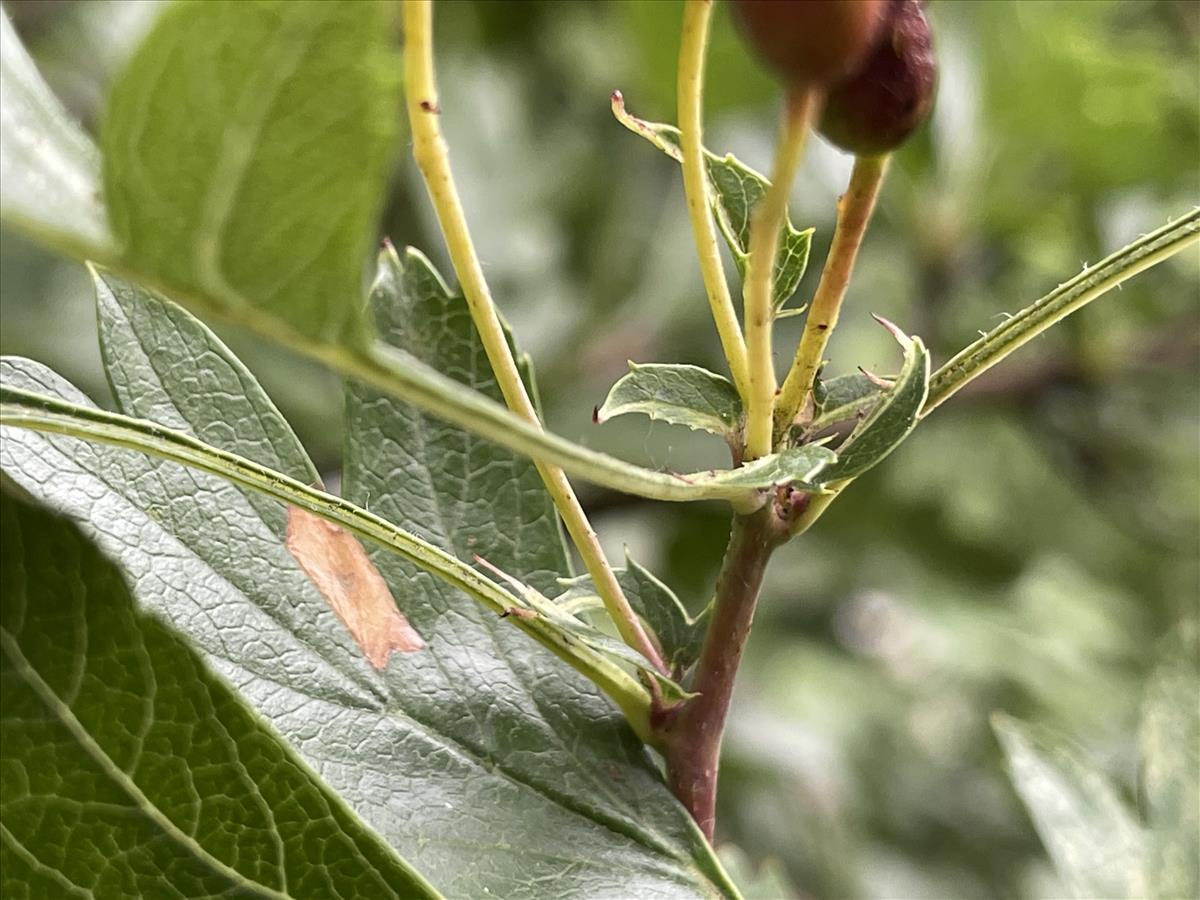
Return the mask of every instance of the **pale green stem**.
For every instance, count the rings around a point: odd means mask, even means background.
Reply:
[[[193,437],[152,423],[5,386],[0,387],[0,424],[69,436],[143,453],[203,471],[287,504],[297,506],[340,526],[359,537],[375,542],[443,580],[499,615],[524,602],[455,557],[342,498],[321,491],[254,462],[205,443]],[[512,622],[601,687],[621,709],[641,738],[649,742],[654,739],[649,726],[650,694],[632,675],[539,616],[510,616]]]
[[[1135,275],[1159,263],[1200,240],[1200,210],[1194,210],[1178,220],[1142,237],[1097,263],[1014,315],[967,347],[938,369],[931,378],[928,398],[921,416],[926,415],[970,382],[1054,324]]]
[[[685,0],[681,41],[678,61],[677,98],[684,184],[688,210],[702,275],[716,329],[735,385],[744,401],[747,396],[749,378],[746,347],[724,272],[710,207],[710,187],[705,165],[702,136],[704,65],[713,0]]]
[[[806,318],[805,328],[790,370],[784,381],[777,400],[774,430],[777,437],[785,436],[794,419],[805,403],[821,365],[829,338],[837,324],[841,306],[852,275],[857,254],[869,223],[888,164],[889,156],[856,156],[847,192],[838,200],[838,216],[833,239],[818,286]]]
[[[430,0],[404,0],[406,105],[413,138],[413,151],[446,240],[448,250],[472,317],[507,405],[530,425],[541,428],[540,418],[519,374],[474,248],[449,163],[447,148],[439,124],[440,109],[435,84],[432,38],[432,10]],[[645,656],[659,671],[667,672],[661,656],[628,602],[563,469],[539,460],[534,463],[617,629],[625,642]]]
[[[752,214],[748,265],[744,289],[744,313],[749,371],[749,391],[746,401],[746,443],[744,459],[751,460],[770,454],[773,446],[773,415],[777,385],[773,360],[772,329],[774,318],[773,283],[781,230],[786,220],[788,196],[805,147],[809,125],[819,101],[819,94],[811,89],[795,89],[788,97],[770,185]]]

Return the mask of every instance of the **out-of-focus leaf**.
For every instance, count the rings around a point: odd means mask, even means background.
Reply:
[[[719,851],[720,858],[739,888],[745,900],[786,900],[800,896],[777,858],[768,858],[757,867],[742,849],[732,844],[723,844]]]
[[[452,896],[538,897],[552,884],[554,895],[690,896],[733,892],[723,872],[685,812],[671,796],[646,751],[594,687],[497,618],[399,558],[376,549],[371,555],[399,597],[418,591],[425,599],[408,616],[428,645],[424,652],[393,659],[389,684],[405,714],[436,733],[465,763],[454,768],[459,780],[438,776],[435,793],[450,809],[425,811],[429,821],[415,822],[408,808],[412,795],[380,778],[353,790],[369,803],[373,792],[387,798],[381,816],[389,823],[383,832],[416,860],[432,859],[448,880],[436,882]],[[545,595],[550,595],[568,566],[555,511],[530,461],[360,383],[347,386],[347,442],[342,493],[464,561],[478,557]],[[425,257],[411,248],[400,255],[385,247],[371,294],[372,309],[383,339],[492,398],[501,396],[463,298],[450,290]],[[529,362],[518,354],[527,386],[533,388]]]
[[[900,344],[904,353],[903,364],[891,387],[882,393],[874,408],[862,418],[851,433],[837,449],[837,460],[821,473],[822,482],[829,483],[857,476],[871,468],[893,451],[908,435],[915,426],[928,393],[930,364],[927,350],[920,338],[907,336],[891,323],[880,319]]]
[[[707,609],[696,617],[690,616],[674,591],[626,554],[626,567],[615,571],[625,596],[656,637],[669,668],[678,678],[687,671],[698,657],[707,619]],[[555,603],[569,612],[603,608],[590,577],[585,575],[564,582],[565,591],[553,599]]]
[[[1150,828],[1147,870],[1147,878],[1152,896],[1166,900],[1200,895],[1200,668],[1194,637],[1189,647],[1178,647],[1151,677],[1144,700],[1140,736],[1142,759],[1142,784]]]
[[[728,379],[700,367],[680,364],[637,364],[629,362],[630,372],[615,383],[602,406],[596,412],[596,422],[601,423],[617,416],[632,413],[642,413],[654,419],[711,432],[732,443],[741,427],[742,405],[736,389]]]
[[[312,5],[267,0],[175,4],[163,13],[113,86],[101,132],[104,190],[124,267],[145,276],[184,301],[270,332],[275,330],[325,342],[362,345],[368,332],[361,305],[363,267],[370,249],[387,176],[398,97],[395,59],[390,47],[394,9],[387,3],[335,0]]]
[[[94,257],[111,257],[113,242],[101,198],[99,157],[94,145],[67,113],[45,83],[12,26],[6,11],[0,11],[0,218],[68,252]]]
[[[751,217],[754,208],[765,195],[769,182],[766,178],[729,154],[723,157],[704,150],[706,169],[712,192],[711,202],[714,215],[741,274],[744,279],[749,256]],[[813,229],[798,231],[785,216],[773,276],[773,301],[776,312],[780,311],[795,292],[806,269]],[[612,108],[617,120],[631,131],[643,137],[676,161],[683,162],[679,130],[674,126],[642,120],[628,113],[620,93],[613,95]]]
[[[7,897],[218,896],[367,898],[437,896],[436,892],[344,804],[224,682],[213,675],[184,641],[158,618],[137,610],[121,574],[71,523],[11,497],[0,491],[2,550],[0,651],[3,689],[0,860],[0,893]]]
[[[1080,900],[1099,898],[1137,898],[1145,896],[1144,868],[1145,844],[1142,830],[1105,776],[1085,761],[1062,739],[1042,729],[996,713],[992,723],[1006,754],[1012,779],[1064,884]]]

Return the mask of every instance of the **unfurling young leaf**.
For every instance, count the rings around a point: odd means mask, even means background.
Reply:
[[[695,617],[691,616],[672,589],[627,555],[625,567],[615,571],[626,597],[653,634],[671,671],[679,678],[683,676],[699,656],[708,614],[707,608]],[[573,614],[603,607],[589,576],[584,576],[562,582],[566,590],[554,597],[555,605]]]
[[[822,483],[831,483],[855,477],[871,468],[893,451],[908,435],[915,426],[928,393],[930,366],[928,352],[919,338],[907,336],[889,321],[876,317],[903,348],[904,358],[900,371],[889,388],[880,390],[879,398],[837,449],[837,461],[821,472]],[[860,382],[847,383],[847,388],[858,389],[862,387]],[[864,376],[868,382],[877,385],[879,380]]]
[[[867,413],[881,397],[884,391],[877,381],[862,372],[857,372],[823,381],[818,377],[813,386],[813,395],[815,406],[813,419],[805,426],[805,430],[811,433]],[[896,378],[889,378],[894,383]]]
[[[712,191],[711,201],[715,217],[741,275],[745,277],[749,254],[752,211],[766,193],[770,181],[729,154],[722,157],[705,150],[704,154],[708,178]],[[785,217],[773,275],[772,297],[776,313],[780,313],[797,288],[807,266],[813,228],[798,232]],[[627,113],[621,93],[615,92],[612,99],[613,113],[620,123],[633,132],[643,137],[676,161],[683,162],[679,130],[674,126],[642,120]]]
[[[392,651],[411,652],[421,649],[425,644],[397,608],[389,588],[356,538],[336,525],[298,507],[289,507],[286,547],[331,606],[376,669],[384,669]]]

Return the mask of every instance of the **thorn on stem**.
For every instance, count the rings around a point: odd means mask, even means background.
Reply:
[[[440,115],[441,109],[439,105],[429,100],[421,100],[419,106],[425,112],[437,115]]]

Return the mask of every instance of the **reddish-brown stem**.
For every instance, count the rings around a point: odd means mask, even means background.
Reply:
[[[713,835],[720,748],[736,675],[749,634],[765,568],[772,551],[787,538],[787,523],[779,517],[773,502],[749,516],[735,517],[718,582],[712,617],[691,688],[700,695],[689,701],[668,726],[664,742],[671,788],[711,842]]]

